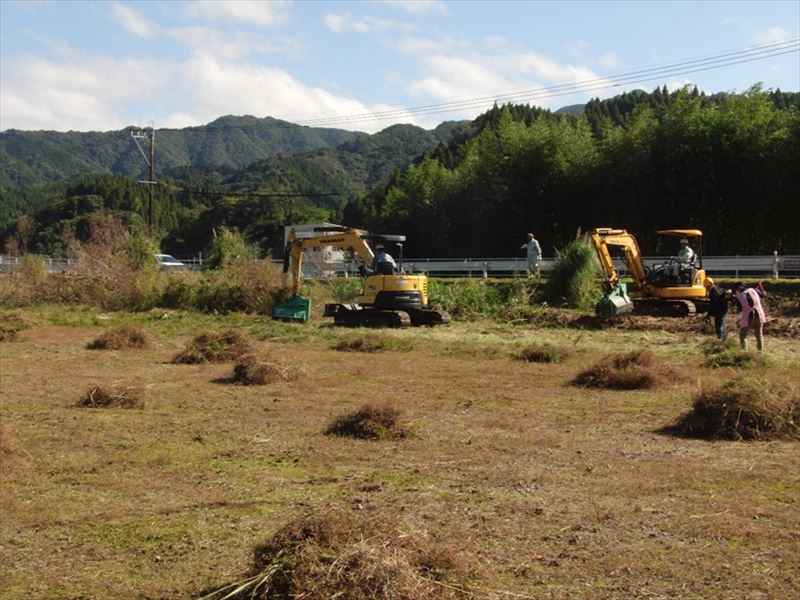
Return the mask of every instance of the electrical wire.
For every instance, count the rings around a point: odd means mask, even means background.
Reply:
[[[673,77],[718,69],[793,53],[800,52],[800,38],[792,38],[783,41],[707,55],[701,57],[632,70],[619,72],[600,77],[538,88],[499,92],[494,95],[451,100],[447,102],[394,108],[388,110],[315,117],[300,120],[296,123],[286,121],[289,117],[277,118],[284,123],[272,125],[206,125],[206,129],[284,129],[300,127],[332,127],[372,121],[384,121],[415,116],[455,112],[482,107],[495,102],[519,102],[545,99],[618,87],[632,83],[643,83],[667,77]]]

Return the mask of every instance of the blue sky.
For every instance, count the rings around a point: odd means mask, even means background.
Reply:
[[[0,129],[109,130],[154,122],[157,128],[200,125],[227,114],[271,116],[301,123],[373,132],[400,121],[430,128],[445,120],[472,118],[508,97],[553,109],[619,93],[627,89],[694,84],[706,92],[743,91],[759,81],[766,87],[800,92],[800,1],[720,2],[515,2],[363,1],[359,2],[155,1],[56,2],[0,0]],[[758,55],[766,58],[690,74],[686,66],[667,71],[666,66],[690,60],[704,60],[730,52],[729,62]],[[630,73],[657,67],[651,78]]]

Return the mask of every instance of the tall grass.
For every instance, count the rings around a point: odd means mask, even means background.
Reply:
[[[596,279],[601,275],[600,266],[594,250],[584,238],[578,238],[570,243],[564,249],[556,251],[556,261],[548,279],[545,289],[545,295],[550,303],[556,305],[565,305],[572,308],[583,309],[591,309],[600,297],[600,287]]]

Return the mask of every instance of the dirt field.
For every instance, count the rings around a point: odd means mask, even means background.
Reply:
[[[733,377],[733,370],[703,368],[699,345],[705,338],[692,331],[581,330],[526,324],[458,323],[444,328],[384,333],[389,352],[336,352],[331,345],[355,333],[316,325],[290,326],[255,317],[218,317],[159,311],[137,315],[105,315],[89,309],[47,307],[21,311],[29,326],[13,341],[0,344],[2,419],[10,451],[0,451],[0,598],[196,598],[201,590],[235,580],[249,568],[253,547],[304,510],[333,506],[400,519],[412,514],[434,536],[447,540],[481,567],[477,579],[464,584],[473,598],[791,598],[800,595],[800,447],[797,442],[707,442],[658,433],[687,410],[700,387]],[[168,361],[195,334],[231,327],[250,333],[261,353],[298,372],[295,379],[265,386],[238,386],[227,383],[233,364],[179,365]],[[648,347],[683,376],[649,391],[586,390],[568,385],[576,373],[605,354]],[[409,421],[414,434],[401,440],[363,441],[322,435],[333,418],[373,401],[390,402]],[[84,347],[110,326],[125,322],[141,325],[157,340],[151,350],[89,351]],[[77,409],[77,399],[96,383],[143,388],[145,408]],[[797,383],[800,364],[800,341],[792,337],[768,337],[769,375]],[[564,363],[525,363],[513,356],[534,341],[572,350]]]

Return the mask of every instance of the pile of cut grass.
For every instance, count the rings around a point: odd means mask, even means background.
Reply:
[[[412,347],[411,343],[407,340],[390,337],[385,334],[363,334],[348,337],[335,343],[331,348],[337,351],[371,353],[395,350],[396,351],[409,351]]]
[[[600,290],[596,280],[601,273],[600,266],[594,249],[585,238],[578,238],[570,242],[564,249],[556,251],[556,260],[549,274],[545,290],[545,295],[550,303],[557,306],[565,305],[572,308],[585,309],[592,308],[600,297]]]
[[[111,329],[105,332],[98,338],[87,344],[86,349],[107,350],[146,349],[152,347],[153,343],[151,338],[142,328],[132,325],[126,324]]]
[[[245,334],[235,330],[228,330],[223,332],[203,334],[194,338],[189,344],[172,359],[173,364],[195,364],[215,362],[224,362],[236,360],[243,356],[252,352],[251,344]]]
[[[731,339],[723,341],[714,339],[706,341],[702,344],[701,349],[706,358],[704,365],[710,368],[722,368],[726,367],[741,368],[764,366],[766,365],[766,359],[762,354],[753,352],[741,351],[735,341]]]
[[[556,347],[549,345],[531,345],[523,349],[518,355],[519,359],[530,362],[545,363],[556,363],[561,362],[568,357],[571,352],[565,349]]]
[[[286,381],[290,379],[290,373],[288,369],[284,369],[270,362],[261,360],[256,355],[248,354],[239,358],[234,366],[232,382],[242,385],[262,385]]]
[[[13,445],[10,436],[7,431],[3,420],[0,414],[0,455],[7,454],[11,454],[13,451]]]
[[[399,410],[389,405],[376,405],[368,403],[356,411],[340,416],[333,420],[326,430],[324,434],[361,439],[373,440],[388,439],[397,439],[406,437],[409,433],[408,428],[402,423]]]
[[[658,366],[656,357],[651,351],[639,349],[627,353],[615,354],[606,357],[588,369],[581,372],[573,379],[572,383],[578,386],[621,390],[640,389],[648,389],[656,386],[660,379],[674,374],[667,368]]]
[[[143,408],[145,404],[141,390],[129,387],[109,387],[97,385],[89,388],[77,403],[77,407],[88,408]]]
[[[372,512],[360,512],[338,508],[327,508],[302,515],[279,530],[267,541],[255,547],[252,567],[245,578],[204,595],[200,600],[281,600],[295,598],[322,600],[337,598],[352,600],[396,599],[419,600],[470,598],[477,597],[462,583],[474,577],[475,570],[460,551],[456,540],[436,540],[423,529],[411,523]]]
[[[781,383],[773,383],[760,378],[739,376],[721,385],[703,391],[694,399],[693,408],[674,425],[664,431],[711,440],[768,440],[781,439],[800,440],[800,389]]]
[[[29,326],[22,314],[18,312],[9,312],[0,315],[0,342],[9,341],[14,341],[18,339],[18,333],[23,330],[28,328]]]

